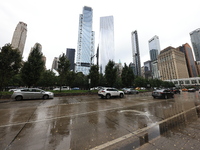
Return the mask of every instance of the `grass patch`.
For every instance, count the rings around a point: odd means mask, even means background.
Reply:
[[[4,95],[2,96],[7,95],[12,95],[13,92],[4,91],[0,91],[0,95]]]

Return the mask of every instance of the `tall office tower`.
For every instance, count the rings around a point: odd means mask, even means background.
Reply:
[[[40,53],[42,53],[42,45],[39,43],[35,43],[35,44],[31,49],[29,54],[30,56],[30,54],[33,50],[34,49],[37,47],[38,47]]]
[[[191,32],[190,33],[191,41],[193,48],[196,60],[196,61],[200,61],[200,28],[199,28]]]
[[[58,69],[58,57],[54,57],[54,59],[52,65],[51,71],[52,69],[52,71],[55,70],[57,71]]]
[[[198,75],[197,67],[196,66],[193,55],[192,50],[192,49],[188,43],[184,44],[183,45],[178,47],[177,49],[184,53],[185,55],[187,67],[189,75],[189,77],[197,77]]]
[[[152,75],[150,74],[152,74],[151,61],[147,61],[145,62],[144,63],[144,72],[143,70],[144,74],[143,77],[145,77],[145,79],[150,79]]]
[[[115,54],[114,43],[114,20],[113,16],[106,16],[104,17],[100,17],[100,26],[99,47],[100,59],[100,63],[101,73],[103,73],[105,72],[105,68],[109,61],[109,60],[114,61]]]
[[[42,57],[43,63],[44,61],[44,67],[46,64],[46,58],[43,54],[42,51],[42,45],[39,43],[35,43],[35,44],[31,49],[29,54],[30,56],[30,53],[34,50],[32,49],[38,48],[39,52],[43,55]],[[46,67],[45,68],[46,70]]]
[[[27,33],[27,24],[22,22],[19,22],[15,30],[13,35],[11,45],[14,47],[12,48],[17,48],[21,54],[22,56],[23,54],[24,49]]]
[[[96,59],[96,65],[99,66],[99,44],[97,48]]]
[[[66,52],[66,56],[70,63],[70,70],[74,71],[75,63],[74,64],[75,54],[75,49],[69,48],[67,48]]]
[[[170,46],[162,50],[158,56],[158,66],[160,74],[161,79],[164,80],[168,80],[184,78],[189,78],[188,72],[187,69],[186,61],[184,53]]]
[[[155,61],[156,60],[158,55],[160,52],[160,46],[159,37],[156,35],[147,42],[149,43],[150,57],[151,61]]]
[[[139,48],[138,35],[136,30],[132,32],[131,33],[132,48],[133,62],[135,64],[135,68],[134,73],[136,76],[141,76],[141,68],[140,55]]]
[[[94,55],[94,31],[92,31],[93,15],[93,9],[90,7],[84,6],[83,8],[83,12],[79,17],[79,24],[78,41],[77,51],[76,62],[76,72],[81,72],[86,75],[89,74],[89,70],[92,63],[93,63],[93,59],[92,58]]]

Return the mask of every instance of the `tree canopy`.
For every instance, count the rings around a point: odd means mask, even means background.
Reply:
[[[89,77],[91,80],[91,87],[95,87],[98,86],[99,82],[99,74],[98,70],[99,72],[99,67],[96,65],[92,65],[90,69]]]
[[[21,64],[22,58],[20,52],[19,53],[18,49],[13,49],[11,45],[12,44],[7,44],[1,48],[0,51],[0,91],[2,91],[3,87],[7,86],[11,78],[18,73],[20,68],[21,68]]]
[[[59,74],[59,83],[60,87],[66,84],[67,78],[67,76],[69,72],[70,63],[68,59],[67,58],[64,53],[61,55],[60,55],[58,63],[58,70],[57,70]]]
[[[108,64],[106,65],[105,72],[105,76],[107,83],[107,85],[112,87],[115,83],[117,78],[117,67],[116,69],[114,61],[109,60]]]
[[[39,80],[45,68],[44,63],[44,61],[42,59],[43,54],[42,53],[39,49],[39,45],[35,45],[37,46],[33,48],[29,55],[28,59],[24,64],[21,70],[21,76],[23,81],[28,87],[35,86]]]

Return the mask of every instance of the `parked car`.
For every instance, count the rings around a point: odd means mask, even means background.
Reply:
[[[102,98],[107,98],[108,99],[112,97],[120,97],[120,98],[124,97],[124,92],[119,90],[115,88],[103,88],[98,91],[98,96],[100,96]]]
[[[80,88],[79,87],[76,87],[72,88],[72,90],[80,90]]]
[[[183,92],[187,92],[189,90],[187,88],[183,88],[182,91]]]
[[[174,94],[180,94],[180,90],[178,89],[173,89]]]
[[[45,91],[38,88],[24,88],[26,89],[22,89],[14,91],[12,95],[11,94],[11,98],[16,100],[29,99],[45,99],[54,98],[54,94],[51,92]]]
[[[188,92],[195,92],[197,90],[194,88],[190,88],[189,87]]]
[[[60,91],[60,90],[61,89],[61,91],[67,90],[69,90],[71,89],[67,86],[61,86],[61,88],[60,87],[55,88],[52,90],[56,91]]]
[[[174,92],[168,89],[159,89],[161,90],[156,90],[152,92],[152,96],[155,98],[165,98],[166,99],[170,98],[174,98]]]
[[[132,88],[124,88],[123,90],[125,94],[138,94],[139,92],[139,91]]]

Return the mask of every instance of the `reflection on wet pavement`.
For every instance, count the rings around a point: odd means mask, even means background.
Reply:
[[[53,100],[41,100],[14,102],[6,103],[0,106],[0,149],[43,149],[67,149],[71,150],[98,149],[127,149],[125,150],[134,149],[188,149],[197,148],[199,142],[200,136],[198,135],[200,128],[198,124],[200,123],[199,116],[199,94],[197,93],[182,93],[179,95],[175,95],[175,98],[166,100],[162,99],[153,99],[150,94],[128,95],[123,99],[115,98],[107,100],[98,98],[96,95],[82,96],[74,96],[54,98]]]

